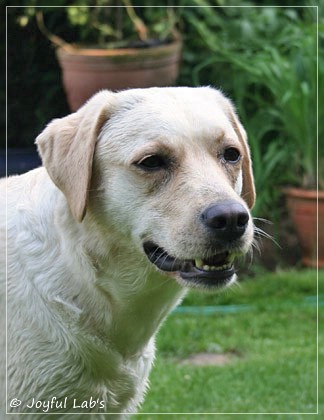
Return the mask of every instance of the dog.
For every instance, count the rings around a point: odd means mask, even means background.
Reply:
[[[38,413],[41,419],[49,413],[56,413],[55,418],[63,418],[65,413],[73,413],[75,418],[88,418],[89,413],[98,413],[97,418],[106,418],[105,413],[120,415],[136,412],[144,397],[155,352],[155,336],[164,319],[181,301],[188,289],[215,291],[236,282],[235,259],[251,250],[254,228],[250,211],[255,201],[255,191],[250,154],[245,132],[230,101],[219,91],[210,87],[170,87],[162,88],[134,89],[120,92],[100,91],[76,112],[63,118],[53,120],[35,140],[44,166],[19,176],[14,176],[1,181],[1,190],[7,201],[7,217],[1,216],[1,235],[7,238],[7,261],[2,264],[1,278],[7,277],[7,408],[10,413],[25,413],[26,418],[34,418],[32,413]]]

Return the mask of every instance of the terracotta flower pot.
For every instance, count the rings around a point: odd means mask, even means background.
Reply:
[[[63,81],[69,105],[72,111],[76,110],[95,93],[102,89],[120,90],[130,88],[138,88],[174,85],[178,75],[181,55],[181,41],[175,41],[164,45],[141,48],[104,49],[80,48],[57,48],[57,56],[63,72]]]
[[[287,203],[292,219],[293,220],[303,253],[303,262],[308,266],[316,267],[318,262],[319,267],[324,267],[324,191],[316,191],[291,188],[285,190],[287,198]],[[317,201],[318,203],[318,219],[317,216]],[[317,249],[318,251],[318,261],[317,258]]]

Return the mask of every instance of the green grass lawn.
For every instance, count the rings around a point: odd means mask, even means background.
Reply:
[[[191,292],[184,301],[180,309],[171,314],[159,332],[157,340],[157,356],[155,366],[151,374],[151,385],[144,404],[140,413],[315,413],[317,409],[317,345],[316,272],[311,270],[304,270],[264,274],[260,275],[218,295]],[[229,356],[229,362],[223,365],[199,366],[182,363],[185,358],[201,352],[217,353]],[[320,361],[324,359],[323,344],[320,338]],[[138,414],[136,418],[156,418],[155,414],[145,415]],[[189,414],[177,415],[172,416],[176,419],[187,419]],[[324,285],[324,272],[319,273],[319,283]],[[310,418],[314,417],[299,414],[293,418]],[[287,418],[287,416],[276,414],[272,418]],[[225,419],[238,417],[233,414],[228,414]],[[320,412],[324,412],[324,404],[320,404]],[[198,418],[212,418],[202,414]],[[252,414],[246,414],[245,418],[250,418]],[[324,378],[323,371],[318,374]],[[256,414],[253,418],[262,417]]]

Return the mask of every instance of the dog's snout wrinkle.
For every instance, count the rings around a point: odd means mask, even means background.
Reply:
[[[218,239],[222,240],[231,241],[238,239],[243,235],[247,227],[250,217],[248,212],[243,205],[235,201],[226,201],[209,206],[201,213],[201,220],[203,224],[214,232]]]

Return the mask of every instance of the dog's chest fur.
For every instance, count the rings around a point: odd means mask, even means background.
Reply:
[[[72,400],[75,396],[79,400],[93,398],[105,401],[105,412],[134,411],[143,398],[149,373],[154,356],[154,335],[165,317],[183,294],[183,289],[170,279],[155,274],[154,278],[150,278],[150,269],[135,252],[119,252],[115,249],[106,249],[105,263],[101,264],[100,259],[86,253],[89,243],[85,222],[80,228],[69,215],[62,194],[48,180],[44,168],[25,175],[22,205],[15,206],[19,217],[13,212],[8,216],[8,258],[14,261],[8,268],[9,285],[8,290],[8,379],[16,374],[21,364],[26,367],[24,376],[19,384],[9,390],[9,399],[23,394],[26,402],[33,398],[46,399],[67,395]],[[35,375],[40,378],[36,387],[29,379]],[[23,336],[14,332],[24,330]],[[42,180],[36,182],[36,174]],[[43,202],[50,203],[46,208]],[[19,258],[10,258],[19,254]],[[35,307],[43,310],[34,311]],[[46,229],[49,225],[55,228]],[[15,183],[15,177],[10,182]],[[103,239],[98,237],[97,242]]]

